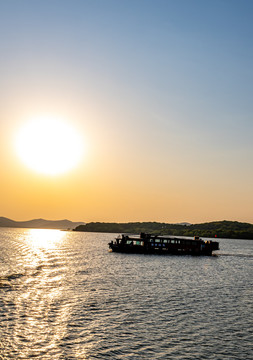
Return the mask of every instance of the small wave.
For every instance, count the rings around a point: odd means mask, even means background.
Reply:
[[[0,277],[0,281],[11,281],[22,277],[26,275],[25,273],[14,273],[9,275],[3,276]]]
[[[220,254],[216,254],[216,256],[221,256],[236,257],[249,258],[253,258],[253,254],[246,254],[230,253],[218,253]]]
[[[12,287],[10,283],[8,281],[0,279],[0,290],[2,288],[6,289],[10,289]]]
[[[0,288],[4,289],[8,289],[12,288],[11,282],[14,280],[21,278],[26,275],[23,273],[13,273],[13,274],[2,276],[0,278]]]
[[[39,274],[43,269],[46,266],[42,265],[39,265],[30,272],[31,271],[27,271],[18,273],[13,273],[2,276],[0,276],[0,288],[2,284],[8,284],[18,279],[28,276],[35,276]]]

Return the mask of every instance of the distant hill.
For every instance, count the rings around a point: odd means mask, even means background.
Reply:
[[[253,225],[248,223],[244,223],[233,221],[227,221],[220,221],[198,224],[191,224],[185,223],[177,224],[173,224],[154,222],[143,222],[121,223],[104,223],[94,222],[81,225],[74,229],[74,231],[99,232],[122,233],[128,233],[137,234],[144,232],[151,234],[183,236],[193,236],[197,235],[202,237],[219,238],[249,239],[253,239]]]
[[[4,217],[0,217],[0,227],[6,227],[25,228],[29,228],[50,229],[60,229],[62,230],[73,229],[80,225],[84,225],[86,223],[82,222],[73,222],[69,220],[66,219],[62,220],[55,220],[35,219],[27,221],[15,221]]]
[[[187,225],[185,226],[193,225],[190,223],[186,222],[183,222],[179,223],[175,223],[175,225]]]

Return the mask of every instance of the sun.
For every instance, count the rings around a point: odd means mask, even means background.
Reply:
[[[15,141],[15,145],[17,153],[22,162],[31,169],[39,173],[49,175],[58,175],[66,172],[77,166],[83,154],[84,148],[83,140],[75,128],[68,123],[60,119],[47,117],[39,117],[29,121],[22,126],[18,132]]]

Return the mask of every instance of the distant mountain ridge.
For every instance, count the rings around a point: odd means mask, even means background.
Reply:
[[[11,219],[4,217],[0,217],[0,227],[5,227],[24,228],[28,228],[49,229],[58,229],[62,230],[73,229],[80,225],[85,225],[85,223],[83,222],[73,222],[69,220],[66,219],[62,220],[55,220],[35,219],[27,221],[15,221]]]

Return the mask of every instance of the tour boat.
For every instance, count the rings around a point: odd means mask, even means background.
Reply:
[[[173,237],[163,236],[157,236],[144,233],[139,234],[141,235],[126,235],[122,234],[108,244],[110,249],[114,252],[127,253],[150,254],[165,254],[188,255],[212,255],[212,251],[219,250],[219,243],[215,241],[207,240],[206,241],[201,239],[197,236],[194,237],[194,239]]]

